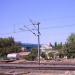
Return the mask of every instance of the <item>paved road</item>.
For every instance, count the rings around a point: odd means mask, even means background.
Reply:
[[[73,64],[67,65],[63,65],[65,64],[61,65],[63,64],[59,65],[60,64],[56,65],[58,64],[54,65],[50,64],[52,65],[49,64],[39,64],[41,65],[37,64],[10,64],[6,63],[8,64],[0,64],[0,69],[32,69],[36,70],[34,69],[39,70],[37,69],[46,70],[75,70],[75,65],[74,64],[72,65]]]

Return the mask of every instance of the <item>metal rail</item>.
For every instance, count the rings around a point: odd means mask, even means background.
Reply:
[[[45,64],[47,65],[42,64],[38,65],[39,64],[31,64],[33,65],[29,64],[0,64],[0,69],[26,69],[39,70],[40,67],[40,70],[75,70],[75,65],[63,65],[65,64],[61,65],[56,65],[58,64],[54,65]]]

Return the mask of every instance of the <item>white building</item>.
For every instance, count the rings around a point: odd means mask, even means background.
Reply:
[[[41,48],[41,52],[45,52],[47,54],[52,51],[52,47],[50,45],[46,44],[42,44],[40,50]]]
[[[58,53],[58,50],[55,50],[53,49],[51,44],[42,44],[40,49],[42,54],[42,51],[43,53],[44,51],[47,56],[49,59],[48,53],[54,53],[54,55]]]

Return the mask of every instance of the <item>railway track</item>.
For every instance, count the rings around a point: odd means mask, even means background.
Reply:
[[[39,64],[41,65],[37,64],[10,64],[6,63],[8,64],[0,64],[0,69],[26,69],[27,70],[28,69],[37,70],[41,69],[39,70],[75,70],[75,65],[73,64],[74,65],[70,64],[66,65],[68,64],[59,64],[61,65],[57,64]]]

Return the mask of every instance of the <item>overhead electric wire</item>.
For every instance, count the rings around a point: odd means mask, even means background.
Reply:
[[[8,35],[18,33],[23,32],[25,31],[15,31],[15,33],[13,32],[1,33],[0,34],[1,35]]]
[[[31,32],[36,36],[36,34],[30,29],[26,26],[24,24],[24,26],[27,30]]]
[[[22,31],[28,31],[30,30],[26,30],[22,28],[18,28]]]
[[[75,24],[71,24],[69,25],[62,25],[54,26],[42,27],[41,30],[48,29],[56,29],[63,28],[74,27],[75,25]]]
[[[75,24],[72,24],[68,25],[63,25],[53,26],[41,27],[40,26],[40,30],[43,30],[54,29],[66,28],[71,27],[75,27]],[[15,33],[13,32],[4,33],[0,33],[0,35],[8,35],[18,33],[23,32],[27,31],[25,32],[29,31],[33,33],[35,36],[35,33],[31,30],[33,29],[30,29],[26,26],[24,24],[24,26],[27,30],[20,28],[18,28],[22,31],[16,31],[15,29]],[[36,30],[35,28],[34,30]]]
[[[35,25],[37,25],[33,23],[31,19],[28,20],[33,24],[31,25],[35,26],[33,27],[37,29],[36,30],[37,30],[38,30],[37,27]],[[34,31],[35,29],[31,29]]]

